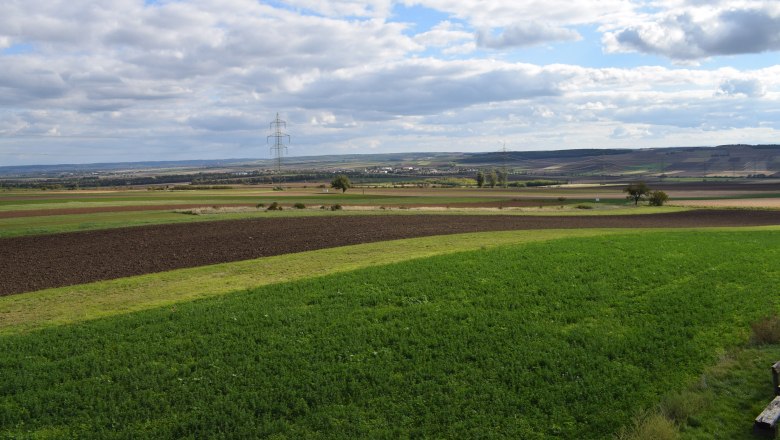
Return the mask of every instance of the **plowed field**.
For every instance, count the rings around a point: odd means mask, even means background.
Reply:
[[[0,295],[5,295],[155,272],[339,246],[404,238],[482,231],[585,228],[655,228],[776,225],[780,224],[780,211],[699,210],[666,214],[618,216],[559,217],[525,216],[449,216],[445,215],[304,217],[300,218],[259,219],[147,226],[60,234],[0,239]]]

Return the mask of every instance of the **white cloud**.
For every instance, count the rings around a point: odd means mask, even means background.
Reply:
[[[705,2],[692,2],[681,7],[665,9],[656,14],[634,17],[633,23],[617,27],[605,33],[603,41],[608,52],[627,52],[634,51],[661,55],[678,61],[687,62],[703,59],[714,56],[758,53],[780,50],[780,12],[776,2],[752,2],[742,5],[725,3],[701,5]]]
[[[578,1],[574,2],[567,0],[532,0],[520,1],[488,0],[402,0],[405,5],[419,5],[448,13],[455,17],[469,22],[476,29],[494,29],[512,26],[520,20],[528,22],[543,23],[547,25],[571,25],[595,23],[617,14],[625,14],[633,9],[631,3],[619,0]]]
[[[283,0],[285,4],[308,11],[330,17],[362,17],[385,18],[390,15],[392,7],[392,0],[330,0],[326,1],[318,0]]]
[[[448,21],[442,21],[426,32],[421,33],[414,35],[414,40],[421,45],[427,47],[441,48],[444,47],[461,46],[466,42],[470,42],[474,38],[472,33],[464,30],[461,25],[454,24]]]
[[[499,49],[530,46],[545,43],[564,41],[575,41],[582,38],[576,31],[570,29],[532,22],[523,22],[514,24],[503,29],[498,35],[494,35],[488,31],[481,31],[477,33],[477,42],[478,46],[494,49]]]
[[[716,94],[723,95],[727,95],[732,96],[737,95],[741,95],[749,97],[760,97],[766,95],[766,89],[760,80],[755,79],[728,79],[721,83]]]

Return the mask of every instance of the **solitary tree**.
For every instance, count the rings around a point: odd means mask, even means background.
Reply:
[[[662,206],[669,198],[667,194],[663,191],[658,190],[656,191],[652,191],[648,199],[650,205],[655,206]]]
[[[628,185],[623,191],[627,193],[627,199],[635,201],[636,206],[640,200],[645,200],[650,193],[650,189],[645,182],[636,182]]]
[[[349,179],[346,175],[337,175],[331,183],[331,187],[336,189],[340,189],[344,192],[351,187],[351,183]]]
[[[487,184],[490,188],[494,188],[498,182],[498,177],[495,169],[493,169],[486,176]]]
[[[476,178],[477,185],[480,189],[481,188],[484,186],[485,180],[485,175],[482,171],[478,171]]]
[[[497,182],[499,186],[506,188],[508,183],[508,174],[507,172],[503,170],[499,170],[498,172],[497,170]]]

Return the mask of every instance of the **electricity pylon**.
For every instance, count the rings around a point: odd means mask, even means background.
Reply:
[[[281,174],[282,159],[287,150],[287,145],[290,141],[290,135],[283,131],[286,127],[286,121],[280,119],[278,112],[274,121],[270,123],[270,128],[271,134],[267,136],[267,143],[273,137],[273,143],[270,147],[270,153],[276,164],[277,173]]]

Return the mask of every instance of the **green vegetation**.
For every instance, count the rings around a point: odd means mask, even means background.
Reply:
[[[453,188],[470,187],[477,185],[477,180],[470,178],[444,177],[446,178],[425,179],[425,183],[431,185],[435,185],[441,187]]]
[[[633,201],[636,206],[639,201],[645,200],[650,193],[650,189],[645,182],[636,182],[628,185],[623,191],[627,194],[626,199]]]
[[[145,194],[157,195],[157,192],[141,192],[136,195],[117,197],[82,197],[69,199],[28,197],[24,199],[0,200],[0,211],[113,207],[120,206],[143,206],[166,205],[197,204],[208,206],[224,204],[240,204],[255,205],[260,198],[287,204],[299,203],[310,204],[346,203],[355,205],[401,204],[414,205],[454,203],[464,203],[503,200],[501,194],[491,197],[473,196],[467,192],[456,196],[449,195],[405,194],[401,192],[397,195],[327,193],[314,193],[307,195],[288,195],[283,192],[264,191],[243,195],[239,192],[227,192],[223,194],[214,194],[199,196],[200,191],[183,194],[179,192],[162,192],[162,196],[144,197]]]
[[[498,175],[495,169],[491,169],[486,175],[486,185],[490,187],[490,188],[494,188],[498,183]]]
[[[519,181],[513,182],[508,184],[509,187],[517,187],[519,188],[528,187],[530,188],[535,187],[554,186],[563,185],[567,183],[566,181],[550,180],[545,180],[537,179],[539,180],[523,181]]]
[[[45,290],[17,295],[0,297],[0,334],[24,332],[52,325],[60,325],[174,304],[180,302],[220,295],[235,291],[276,283],[303,279],[315,274],[324,275],[445,254],[506,245],[573,237],[583,237],[627,232],[623,230],[587,229],[568,230],[511,231],[461,234],[398,240],[342,247],[185,269]]]
[[[638,414],[696,381],[724,352],[749,340],[751,324],[780,306],[775,287],[780,283],[780,231],[723,232],[646,232],[635,234],[569,239],[477,250],[250,289],[223,296],[77,324],[0,337],[0,436],[177,438],[182,437],[392,438],[405,437],[606,438]],[[756,416],[737,406],[722,409],[732,416],[709,433],[734,431],[731,419]],[[658,419],[650,424],[664,430]]]
[[[342,174],[337,176],[333,179],[331,183],[331,187],[335,189],[340,189],[343,193],[352,186],[352,185],[348,176]]]
[[[648,201],[651,206],[662,206],[668,201],[669,197],[664,191],[656,190],[649,193]]]

